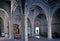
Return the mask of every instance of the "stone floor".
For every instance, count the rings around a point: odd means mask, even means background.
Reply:
[[[45,37],[35,38],[36,37],[32,37],[27,40],[29,41],[60,41],[60,39],[49,39]]]
[[[35,37],[30,37],[29,36],[28,41],[60,41],[60,39],[55,38],[57,39],[49,39],[45,37],[37,37],[39,38]],[[0,38],[0,41],[9,41],[11,40],[7,39]],[[15,41],[19,41],[21,40],[17,40]]]
[[[11,40],[7,39],[0,38],[0,41],[9,41]]]

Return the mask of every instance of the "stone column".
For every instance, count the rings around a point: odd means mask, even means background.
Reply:
[[[28,22],[27,18],[29,13],[29,8],[25,8],[25,41],[28,41]]]
[[[27,18],[25,14],[25,18],[23,15],[22,19],[24,20],[21,20],[21,29],[20,27],[21,31],[21,41],[28,41],[28,34],[27,23]],[[23,19],[23,17],[24,17],[24,18]],[[24,24],[24,22],[25,22],[25,23]]]
[[[34,36],[34,21],[32,21],[32,36]]]
[[[12,16],[9,21],[9,38],[12,40],[10,41],[14,41],[13,29],[13,23]]]
[[[34,34],[35,30],[34,25],[35,17],[37,13],[37,11],[35,10],[31,13],[33,13],[33,16],[31,20],[32,20],[32,36],[34,36],[35,32]]]
[[[28,41],[28,30],[27,27],[28,29],[27,22],[27,16],[25,14],[25,41]]]
[[[21,16],[21,41],[28,41],[28,30],[27,27],[28,29],[27,22],[27,16],[28,10],[25,10],[25,14],[22,13]]]
[[[12,1],[11,4],[11,10],[10,15],[9,26],[9,39],[10,37],[11,41],[14,41],[14,37],[13,30],[13,16],[14,10],[15,6],[14,8],[14,3],[13,2],[15,1]]]
[[[21,25],[20,29],[21,35],[21,41],[25,41],[25,29],[24,20],[25,22],[24,16],[25,15],[21,14]]]
[[[52,16],[48,16],[47,18],[48,24],[48,38],[51,39],[52,39],[52,30],[51,27],[52,29],[51,24],[52,20]]]

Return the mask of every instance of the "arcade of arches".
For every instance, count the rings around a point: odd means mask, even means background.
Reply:
[[[60,41],[60,0],[54,0],[56,1],[52,0],[51,1],[49,0],[0,0],[0,41],[6,41],[4,40],[9,41],[46,41],[44,40],[49,41]],[[32,39],[36,39],[36,40],[32,40]],[[40,40],[37,40],[38,38]],[[55,39],[57,40],[52,40]]]

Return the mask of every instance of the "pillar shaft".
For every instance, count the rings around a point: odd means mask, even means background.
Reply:
[[[25,41],[28,41],[28,22],[27,18],[29,13],[29,8],[25,8]]]
[[[52,37],[52,31],[51,27],[52,17],[50,16],[47,17],[48,25],[48,38],[51,39]]]
[[[35,9],[33,12],[32,24],[32,36],[34,36],[35,29],[34,31],[35,28],[34,27],[34,20],[37,13],[37,11]]]
[[[25,14],[22,13],[21,16],[21,41],[28,41],[28,30],[27,27],[28,29],[27,22],[27,14],[29,13],[28,10],[25,10]],[[23,14],[23,15],[22,16],[22,14]]]
[[[28,41],[28,30],[27,27],[28,29],[27,22],[27,16],[25,14],[25,41]]]
[[[11,19],[9,21],[9,38],[12,40],[10,41],[14,41],[13,29],[13,21],[11,16]]]
[[[25,41],[25,32],[24,28],[25,30],[24,19],[24,15],[21,15],[21,28],[20,26],[21,32],[21,41]]]
[[[34,21],[32,21],[32,36],[34,36]]]

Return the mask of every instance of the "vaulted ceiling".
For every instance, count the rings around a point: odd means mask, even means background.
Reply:
[[[12,1],[10,0],[0,0],[1,1]]]
[[[24,13],[25,1],[26,0],[21,0],[22,6],[23,13]]]
[[[59,2],[60,2],[60,0],[44,0],[46,1],[51,5],[53,5]]]

